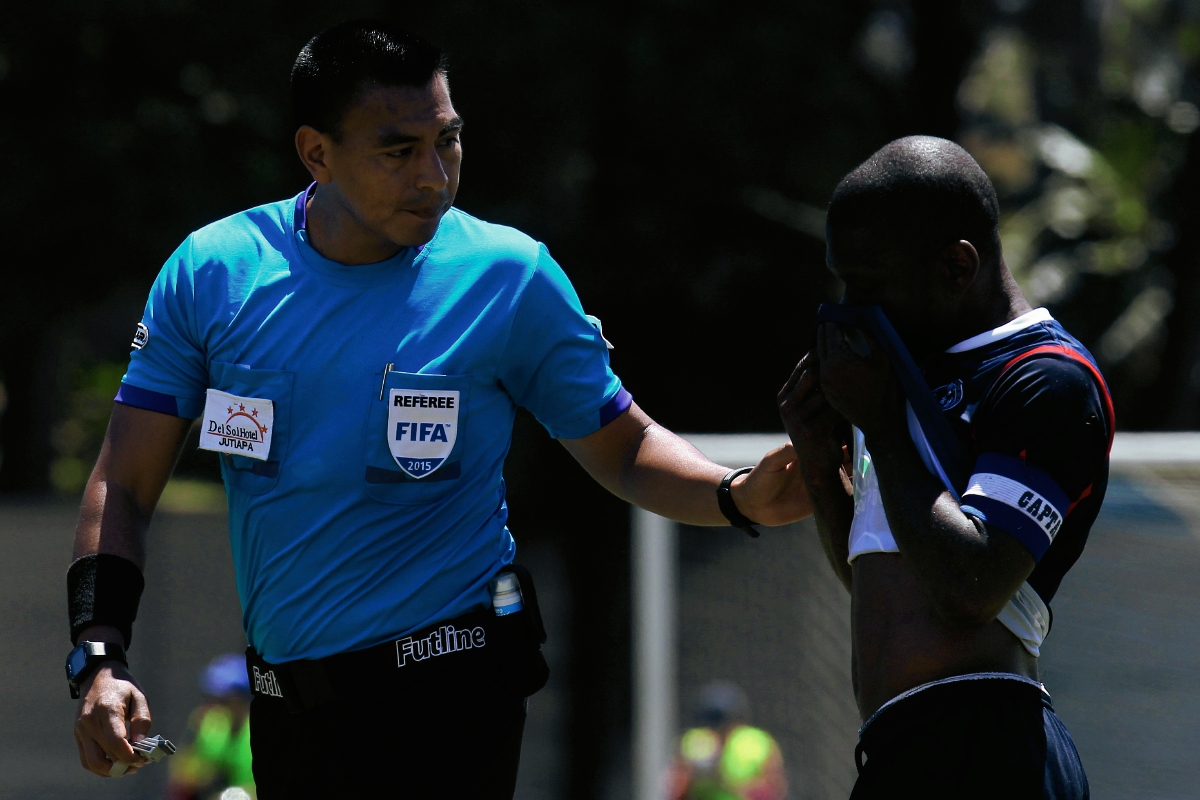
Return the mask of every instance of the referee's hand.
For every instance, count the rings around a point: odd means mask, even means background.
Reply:
[[[147,737],[151,724],[151,717],[146,697],[126,667],[117,660],[101,663],[82,686],[74,732],[82,767],[102,777],[109,777],[113,764],[118,761],[130,764],[129,774],[148,762],[130,746],[130,741],[138,741]]]
[[[730,487],[731,494],[738,509],[747,517],[762,525],[773,526],[787,524],[812,514],[812,504],[797,462],[797,454],[792,444],[788,443],[767,453],[750,472],[735,478]]]

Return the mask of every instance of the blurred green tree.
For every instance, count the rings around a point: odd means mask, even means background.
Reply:
[[[1200,381],[1197,314],[1177,313],[1176,287],[1195,295],[1196,251],[1187,219],[1193,162],[1187,155],[1189,140],[1200,125],[1195,67],[1200,51],[1200,5],[1168,0],[1113,0],[1101,3],[1036,3],[1025,0],[1003,0],[985,24],[982,45],[960,87],[961,140],[991,175],[1002,197],[1004,249],[1008,263],[1033,304],[1045,304],[1093,349],[1113,388],[1122,428],[1195,427]]]
[[[0,491],[76,488],[94,449],[117,364],[123,364],[147,288],[162,262],[189,231],[225,215],[299,192],[308,180],[293,154],[286,82],[291,61],[307,37],[338,20],[374,15],[396,19],[449,47],[456,104],[467,120],[461,207],[488,220],[515,225],[547,242],[614,343],[614,365],[640,402],[667,425],[689,430],[778,430],[773,394],[811,342],[816,305],[839,292],[823,265],[822,208],[839,177],[889,139],[916,132],[958,138],[982,161],[1003,195],[1006,249],[1023,285],[1104,358],[1126,428],[1200,424],[1200,290],[1195,261],[1200,248],[1195,64],[1200,51],[1200,25],[1194,0],[850,0],[840,3],[763,2],[741,7],[709,0],[624,1],[454,0],[427,6],[355,0],[339,4],[269,0],[48,0],[0,5],[0,165],[0,232],[5,246],[0,305]],[[559,536],[572,585],[591,586],[603,574],[618,599],[629,559],[623,543],[593,547],[625,524],[625,509],[584,480],[561,451],[523,417],[508,472],[514,527],[526,537],[561,533],[562,519],[573,519],[571,536]],[[628,723],[628,609],[616,602],[572,606],[573,645],[570,797],[598,796],[626,752],[621,732]]]

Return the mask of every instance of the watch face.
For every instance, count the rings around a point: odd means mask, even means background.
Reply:
[[[85,668],[88,662],[88,655],[86,651],[83,647],[76,647],[69,655],[67,662],[67,668],[69,674],[72,680]]]

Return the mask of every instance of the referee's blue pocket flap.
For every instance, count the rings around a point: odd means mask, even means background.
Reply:
[[[222,453],[222,465],[227,483],[231,489],[253,495],[259,495],[271,490],[277,483],[289,448],[291,403],[294,375],[291,371],[252,368],[242,365],[213,361],[210,367],[210,387],[219,391],[239,397],[268,399],[273,405],[272,435],[268,459],[264,461],[235,454]]]
[[[370,408],[366,418],[363,440],[365,489],[371,497],[386,503],[416,505],[433,502],[452,493],[463,472],[462,458],[470,432],[469,393],[471,377],[463,375],[439,375],[390,371],[385,375],[382,371],[375,374],[371,385]]]
[[[418,479],[401,470],[395,469],[388,469],[367,465],[365,471],[365,481],[370,484],[391,484],[425,482],[434,482],[458,479],[461,475],[461,462],[456,461],[447,464],[436,472],[425,478]]]
[[[270,478],[278,478],[280,463],[277,461],[254,461],[247,466],[240,466],[233,460],[238,457],[228,454],[221,454],[225,463],[227,468],[236,472],[248,472],[254,475]],[[239,459],[240,462],[244,462],[248,459]]]

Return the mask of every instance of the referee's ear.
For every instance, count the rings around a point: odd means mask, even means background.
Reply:
[[[331,182],[331,175],[327,160],[329,152],[329,137],[308,125],[302,125],[295,133],[295,146],[300,159],[315,181],[323,184]]]

